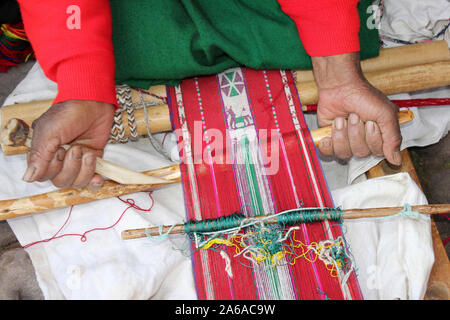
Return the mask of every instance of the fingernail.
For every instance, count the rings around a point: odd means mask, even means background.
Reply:
[[[95,165],[96,160],[96,156],[91,154],[87,154],[84,158],[84,161],[85,165],[90,166],[90,167]]]
[[[61,149],[60,148],[57,152],[56,157],[58,161],[63,161],[65,156],[65,150]]]
[[[72,150],[72,159],[75,160],[81,160],[82,156],[82,149],[78,147],[77,147]]]
[[[344,119],[342,118],[336,118],[334,122],[335,124],[335,128],[338,130],[342,130],[344,126]]]
[[[369,121],[366,122],[366,127],[367,133],[371,134],[375,134],[376,131],[374,123],[375,122]]]
[[[354,113],[350,114],[349,119],[350,123],[353,125],[357,125],[360,121],[360,119],[358,115],[356,114],[352,114]]]
[[[400,166],[402,162],[401,155],[399,151],[397,151],[393,153],[393,158],[394,164]]]
[[[100,183],[93,183],[89,185],[88,189],[92,190],[90,191],[95,191],[99,190],[102,186],[102,184]]]
[[[36,168],[32,165],[28,167],[23,176],[22,179],[23,180],[27,182],[29,182],[31,181],[34,174],[36,170]]]
[[[320,145],[323,147],[328,148],[330,146],[330,142],[329,139],[323,139],[320,141]]]

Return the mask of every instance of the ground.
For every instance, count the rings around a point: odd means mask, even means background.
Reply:
[[[43,297],[38,285],[31,262],[26,252],[22,249],[10,227],[6,221],[0,221],[0,300],[5,299],[42,299]],[[446,135],[439,143],[425,147],[410,148],[410,153],[429,203],[433,204],[444,203],[450,203],[450,193],[448,187],[450,184],[450,135]],[[22,79],[23,79],[34,62],[29,62],[10,69],[7,73],[0,73],[0,107],[6,98]],[[448,219],[442,216],[436,216],[435,219],[436,224],[443,240],[450,236],[450,223],[448,223]],[[450,243],[446,244],[447,255],[450,251]]]

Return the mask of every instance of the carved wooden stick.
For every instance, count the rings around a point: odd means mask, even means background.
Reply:
[[[147,235],[154,236],[158,236],[162,234],[185,234],[184,224],[177,224],[177,225],[134,229],[130,229],[122,231],[121,236],[124,240],[134,239],[146,237]],[[342,219],[356,219],[365,218],[384,217],[394,215],[401,211],[404,207],[384,207],[382,208],[352,209],[344,210],[342,212]],[[446,213],[450,213],[450,204],[437,204],[435,205],[423,205],[411,206],[411,210],[422,214],[427,215]],[[263,222],[270,224],[278,223],[276,217],[271,218],[271,215],[261,215],[259,216],[251,217],[257,220],[266,220]],[[327,216],[323,215],[323,220],[325,220]]]
[[[62,189],[47,193],[23,198],[0,201],[0,220],[4,220],[33,214],[46,211],[53,209],[67,207],[73,205],[129,194],[145,190],[154,189],[170,183],[178,183],[181,179],[180,173],[178,164],[163,168],[142,173],[150,177],[157,177],[166,181],[162,184],[124,185],[111,181],[106,181],[99,191],[91,191],[86,188],[77,189],[71,188]]]

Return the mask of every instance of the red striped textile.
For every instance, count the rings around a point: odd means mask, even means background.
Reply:
[[[221,217],[239,211],[248,216],[273,213],[300,207],[315,207],[334,206],[331,198],[310,133],[304,119],[292,74],[282,71],[259,71],[242,68],[233,68],[216,75],[183,80],[180,86],[169,87],[169,103],[173,125],[178,137],[182,178],[188,220],[193,219],[197,220]],[[230,258],[232,274],[225,272],[226,261],[217,250],[196,250],[192,243],[192,260],[199,299],[358,299],[362,297],[354,271],[343,285],[338,278],[331,276],[324,263],[318,260],[311,262],[304,258],[296,259],[294,263],[271,267],[245,263],[235,255],[235,249],[229,246],[223,249]],[[293,237],[307,244],[342,236],[341,225],[336,222],[325,221],[320,223],[300,224]]]

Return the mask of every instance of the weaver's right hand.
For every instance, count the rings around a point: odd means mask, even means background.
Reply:
[[[56,187],[63,188],[72,187],[79,188],[87,186],[91,189],[97,189],[101,187],[104,181],[102,177],[95,173],[96,157],[102,157],[104,148],[109,138],[111,129],[114,119],[114,106],[107,103],[92,101],[70,100],[55,105],[32,123],[33,133],[31,148],[27,156],[28,167],[23,177],[24,181],[30,182],[51,180]],[[70,143],[70,148],[66,150],[61,146]]]

